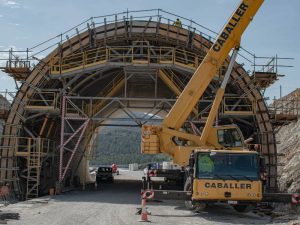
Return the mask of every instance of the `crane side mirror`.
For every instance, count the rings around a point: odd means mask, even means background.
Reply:
[[[261,172],[265,172],[265,158],[264,157],[260,157],[259,160],[260,170]]]
[[[189,166],[190,168],[194,167],[195,162],[195,158],[194,157],[190,157],[189,160]]]
[[[194,151],[190,154],[189,161],[189,165],[188,174],[190,175],[194,174],[194,170],[195,160],[195,155]]]

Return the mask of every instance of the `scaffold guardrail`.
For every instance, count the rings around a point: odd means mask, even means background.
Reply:
[[[48,54],[63,43],[70,40],[73,37],[77,36],[81,33],[95,28],[101,26],[113,23],[137,21],[142,21],[162,23],[172,26],[178,17],[181,20],[182,28],[200,35],[209,41],[214,41],[218,33],[195,21],[173,13],[160,9],[151,9],[147,10],[137,10],[127,11],[99,16],[94,16],[89,18],[65,31],[31,47],[21,53],[23,56],[26,51],[25,61],[31,62],[30,67],[34,64],[39,63],[44,56]],[[249,72],[262,69],[257,67],[266,67],[268,62],[260,65],[256,62],[260,58],[274,58],[272,57],[259,57],[247,50],[241,47],[239,53],[238,62],[244,65]],[[14,54],[21,51],[12,50],[7,51],[7,58],[3,59],[0,59],[0,66],[2,61],[8,61],[9,57],[8,55],[9,51]],[[277,62],[275,66],[280,66]],[[26,62],[24,65],[29,66]]]
[[[41,157],[46,156],[54,152],[57,146],[56,147],[56,142],[50,139],[44,138],[40,138],[20,137],[15,137],[15,144],[16,142],[15,149],[15,155],[18,156],[25,156],[27,157],[32,151],[36,152],[40,152],[39,153]]]
[[[222,111],[224,115],[236,115],[244,116],[255,115],[256,111],[256,103],[255,101],[251,101],[247,98],[249,97],[231,97],[225,96],[223,99],[222,107]]]
[[[286,121],[293,120],[297,120],[300,116],[300,100],[296,99],[277,99],[279,100],[274,100],[274,102],[268,106],[269,112],[274,119],[279,121],[280,120],[284,121],[285,119]]]
[[[58,101],[57,94],[59,93],[52,91],[48,91],[41,90],[34,92],[32,95],[28,96],[29,102],[24,106],[25,110],[38,111],[43,111],[48,110],[46,111],[56,110],[54,109],[59,110],[58,105]]]
[[[50,66],[50,75],[56,75],[63,74],[82,69],[86,69],[93,66],[103,64],[110,62],[114,63],[143,64],[170,64],[182,66],[187,67],[193,69],[199,65],[203,58],[194,53],[183,50],[178,49],[169,47],[157,47],[141,46],[145,49],[144,53],[138,53],[134,52],[134,47],[128,46],[121,47],[103,47],[86,51],[61,58],[54,58]]]

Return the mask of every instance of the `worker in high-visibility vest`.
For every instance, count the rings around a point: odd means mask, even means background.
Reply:
[[[180,20],[179,19],[178,17],[175,22],[174,20],[173,26],[178,27],[180,27],[181,29],[182,25],[182,24]]]
[[[199,172],[202,173],[212,173],[214,170],[214,163],[210,156],[206,154],[205,155],[201,155],[198,160]]]

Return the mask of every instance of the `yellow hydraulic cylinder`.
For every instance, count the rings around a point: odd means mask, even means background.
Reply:
[[[204,145],[206,142],[214,121],[218,112],[219,107],[225,92],[225,89],[227,85],[231,73],[233,69],[234,64],[237,57],[238,51],[238,49],[235,49],[233,52],[229,65],[221,85],[219,89],[217,91],[214,101],[209,114],[208,118],[206,122],[202,133],[200,139],[201,144]]]

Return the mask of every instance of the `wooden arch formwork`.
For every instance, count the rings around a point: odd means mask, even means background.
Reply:
[[[186,84],[212,44],[211,40],[190,27],[186,28],[172,26],[170,21],[163,23],[160,19],[156,21],[146,20],[144,21],[126,17],[120,21],[108,22],[98,26],[93,24],[81,33],[76,28],[76,35],[66,40],[37,64],[20,88],[12,104],[3,133],[1,153],[1,168],[7,168],[6,170],[1,170],[1,181],[6,183],[11,181],[15,191],[28,192],[34,192],[31,196],[27,194],[27,198],[36,197],[39,190],[46,190],[55,184],[59,176],[58,165],[61,146],[68,137],[62,137],[62,126],[64,103],[63,96],[95,97],[107,101],[116,98],[124,98],[119,101],[138,101],[133,99],[136,95],[151,99],[176,99],[176,97],[184,87],[179,85]],[[238,115],[224,116],[225,121],[241,123],[243,132],[249,129],[254,135],[257,142],[261,144],[261,151],[266,160],[268,176],[267,185],[267,190],[274,191],[277,187],[277,162],[275,138],[265,102],[261,94],[242,65],[236,62],[232,72],[228,90],[234,96],[242,97],[255,104],[255,114],[244,117]],[[142,52],[135,53],[131,50],[132,55],[127,57],[124,52],[126,48],[127,52],[135,46],[141,49],[146,47],[148,56],[162,54],[163,48],[170,49],[172,58],[168,62],[152,61]],[[88,66],[88,53],[100,48],[104,50],[105,59],[101,62]],[[119,89],[112,92],[104,92],[105,87],[119,76],[123,82]],[[153,91],[142,93],[137,83],[143,87],[143,83],[153,79]],[[77,147],[82,148],[84,140],[90,139],[94,128],[88,129],[83,133],[80,142]],[[215,80],[204,97],[211,98],[214,93],[214,89],[219,83],[217,75]],[[136,74],[132,85],[125,82],[130,79],[130,74]],[[76,160],[80,160],[80,156],[75,156],[70,163],[71,167]],[[63,62],[69,64],[63,72],[62,60],[69,58]],[[43,150],[36,153],[33,146],[38,146]],[[17,186],[15,180],[17,174],[21,184]],[[15,172],[9,168],[19,168],[19,173]],[[81,125],[75,123],[75,127],[82,129]],[[80,55],[80,60],[76,60],[75,54]],[[228,63],[228,58],[224,64],[225,70]],[[183,56],[176,59],[176,53]],[[108,102],[99,105],[101,109]],[[21,141],[23,137],[29,138],[25,141]],[[122,54],[118,53],[117,49],[121,50]],[[143,74],[148,74],[146,80]],[[64,149],[64,154],[70,154]],[[219,116],[222,120],[222,112]],[[40,101],[44,102],[41,106]]]

